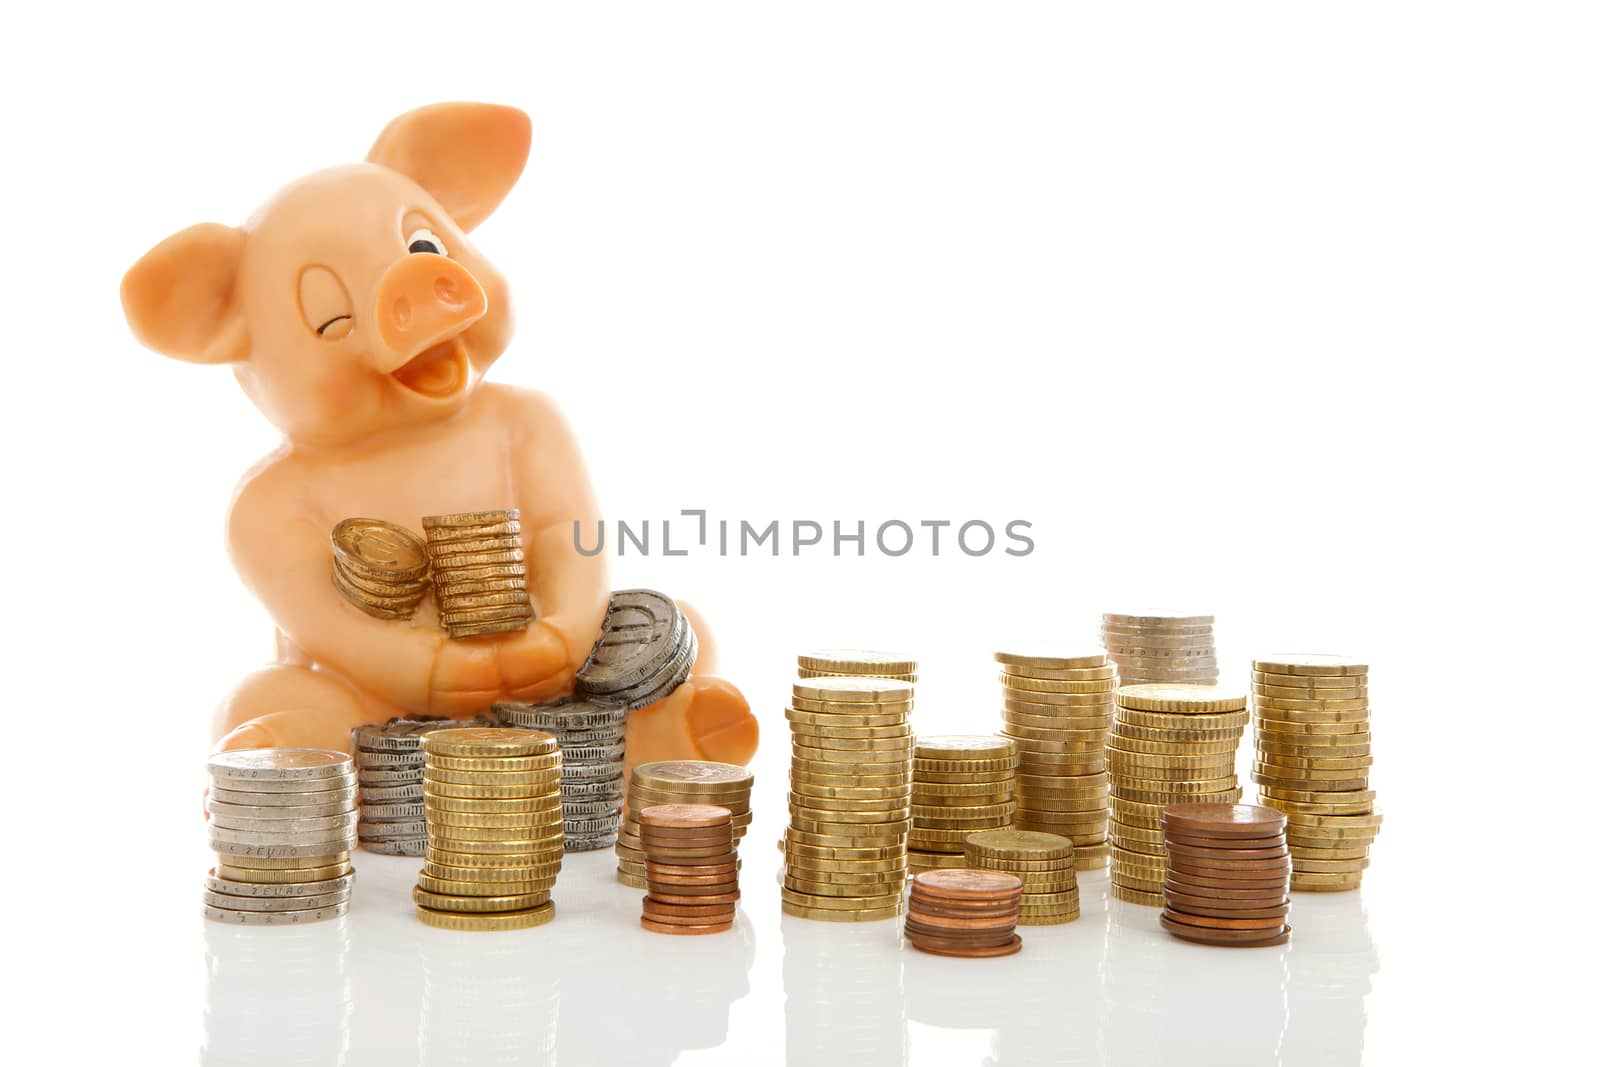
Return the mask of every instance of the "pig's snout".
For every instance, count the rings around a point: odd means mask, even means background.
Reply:
[[[457,334],[482,317],[487,312],[487,298],[480,284],[463,266],[445,256],[425,253],[408,255],[392,264],[378,283],[374,320],[386,354],[374,354],[385,372],[393,371],[423,351]]]

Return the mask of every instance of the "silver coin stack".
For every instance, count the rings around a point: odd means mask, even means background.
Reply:
[[[697,639],[688,620],[671,598],[649,589],[621,590],[612,595],[599,640],[576,675],[576,694],[594,703],[635,711],[670,696],[687,678],[697,656]]]
[[[288,925],[331,919],[346,913],[353,876],[348,859],[357,842],[356,782],[351,757],[339,751],[296,748],[262,748],[220,753],[209,760],[210,792],[207,801],[210,845],[219,860],[207,877],[203,914],[213,921],[247,925]]]
[[[1213,629],[1214,616],[1169,612],[1151,612],[1143,614],[1106,614],[1102,616],[1101,639],[1109,657],[1116,665],[1120,685],[1167,683],[1217,684],[1219,676]]]
[[[360,818],[358,832],[361,845],[369,851],[388,855],[420,857],[426,850],[427,832],[424,811],[422,737],[430,731],[443,728],[499,725],[496,721],[483,715],[469,720],[391,718],[387,723],[363,725],[352,730],[352,742],[360,792]]]
[[[502,723],[520,728],[540,730],[555,735],[562,752],[561,787],[566,851],[588,851],[611,847],[616,843],[625,788],[623,739],[627,718],[626,707],[608,707],[574,697],[536,704],[505,702],[494,705],[493,711]]]

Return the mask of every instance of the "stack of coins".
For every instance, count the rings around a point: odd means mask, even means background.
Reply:
[[[525,629],[533,619],[518,509],[427,516],[422,519],[441,623],[453,639]]]
[[[687,680],[698,653],[697,638],[689,621],[671,598],[652,590],[636,589],[613,592],[600,637],[576,675],[576,693],[597,704],[637,710],[666,698]]]
[[[1359,888],[1381,820],[1368,779],[1372,762],[1366,665],[1343,657],[1305,654],[1279,654],[1254,660],[1252,678],[1255,713],[1256,754],[1253,770],[1262,803],[1288,815],[1287,840],[1293,856],[1293,889],[1303,891],[1339,891]]]
[[[1174,683],[1213,685],[1218,681],[1218,668],[1213,632],[1214,616],[1161,612],[1142,614],[1103,614],[1102,619],[1102,641],[1110,657],[1115,663],[1121,684]]]
[[[641,809],[638,814],[646,860],[647,892],[643,899],[642,927],[653,932],[680,935],[711,934],[732,928],[739,894],[737,861],[730,810],[711,804],[654,804]]]
[[[1160,907],[1161,889],[1166,873],[1166,853],[1161,832],[1160,813],[1168,804],[1234,803],[1241,797],[1234,768],[1240,738],[1248,718],[1246,695],[1214,686],[1143,684],[1122,687],[1115,692],[1116,718],[1108,748],[1111,783],[1112,894],[1122,901]]]
[[[1023,885],[1020,878],[1006,872],[959,868],[921,872],[913,878],[904,931],[907,940],[920,951],[938,955],[967,958],[1007,956],[1021,950],[1021,937],[1015,931]]]
[[[985,831],[967,836],[965,848],[966,865],[970,868],[1005,871],[1021,879],[1023,887],[1018,916],[1018,925],[1059,925],[1075,920],[1081,915],[1073,846],[1070,840],[1059,835],[1014,829]]]
[[[471,720],[391,718],[386,724],[361,725],[352,731],[352,742],[360,793],[360,819],[358,831],[362,847],[375,853],[404,856],[422,856],[427,842],[423,797],[423,758],[421,747],[423,733],[440,728],[495,725],[493,720],[481,716]]]
[[[1290,856],[1284,834],[1286,823],[1282,813],[1252,804],[1178,804],[1164,809],[1161,820],[1169,867],[1164,881],[1162,925],[1175,936],[1188,941],[1211,945],[1260,946],[1283,944],[1288,938]]]
[[[633,768],[628,789],[626,814],[616,845],[618,861],[617,880],[635,888],[646,888],[646,869],[638,816],[639,809],[658,804],[710,804],[726,808],[730,811],[734,845],[736,849],[752,819],[750,803],[753,775],[748,769],[730,764],[708,761],[675,760],[645,763]]]
[[[285,925],[319,921],[343,915],[347,909],[353,875],[348,859],[357,842],[355,776],[350,757],[337,751],[296,748],[262,748],[215,754],[208,763],[210,790],[208,800],[210,846],[217,854],[217,866],[209,872],[204,900],[206,918],[220,922],[251,925]]]
[[[1107,779],[1105,746],[1113,715],[1112,695],[1116,685],[1115,669],[1101,650],[1052,650],[997,652],[994,656],[1001,664],[1003,734],[1015,740],[1019,750],[1016,828],[1062,835],[1071,839],[1078,869],[1099,869],[1107,862]]]
[[[419,918],[430,926],[459,930],[510,930],[542,925],[554,916],[550,895],[563,859],[563,838],[560,791],[562,757],[555,738],[546,733],[510,728],[439,729],[424,736],[424,799],[429,842],[413,896]]]
[[[330,536],[333,554],[333,584],[349,602],[370,615],[384,619],[409,619],[427,591],[429,562],[426,545],[415,535],[401,526],[375,519],[351,518],[337,523]]]
[[[888,678],[914,684],[917,680],[918,661],[901,654],[867,650],[831,649],[802,654],[798,658],[798,675],[801,679],[816,677],[867,677]]]
[[[1017,761],[1016,742],[996,735],[951,735],[916,739],[910,800],[912,824],[907,844],[908,865],[911,872],[967,866],[963,849],[968,833],[1011,825],[1017,806],[1013,794]]]
[[[556,738],[562,753],[561,794],[566,851],[590,851],[613,846],[617,840],[625,785],[623,776],[624,744],[627,714],[626,708],[603,706],[575,698],[564,698],[539,704],[503,702],[493,705],[496,716],[508,725],[547,732]]]
[[[786,836],[782,907],[785,914],[827,921],[873,921],[898,916],[902,904],[910,814],[913,744],[909,728],[912,686],[904,681],[864,677],[819,677],[795,682],[788,716],[792,732],[790,823]]]

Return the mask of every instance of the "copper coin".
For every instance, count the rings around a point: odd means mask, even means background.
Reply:
[[[916,939],[911,939],[912,946],[919,950],[933,954],[957,958],[995,958],[1014,954],[1022,948],[1022,940],[1020,935],[1014,935],[1010,940],[998,946],[983,948],[959,947],[946,947],[930,942],[922,942]]]
[[[647,839],[654,838],[673,841],[683,840],[712,839],[730,836],[733,829],[731,821],[720,826],[695,827],[664,826],[640,821],[640,837]]]
[[[682,876],[699,877],[718,875],[732,877],[738,873],[738,864],[729,863],[698,865],[681,865],[652,863],[647,858],[645,865],[647,873],[654,873],[664,877]]]
[[[1288,850],[1285,842],[1281,839],[1266,847],[1227,849],[1213,849],[1172,842],[1165,843],[1168,856],[1191,857],[1197,859],[1233,862],[1260,859],[1275,859],[1287,854]]]
[[[922,914],[957,918],[964,917],[978,918],[1017,914],[1020,902],[1014,903],[972,905],[964,902],[959,905],[949,902],[913,897],[909,906],[910,914]]]
[[[1216,901],[1235,901],[1252,906],[1261,902],[1273,902],[1286,898],[1288,894],[1288,886],[1281,882],[1265,887],[1206,886],[1187,881],[1180,876],[1175,876],[1169,873],[1163,885],[1164,891],[1189,897],[1204,898]]]
[[[678,917],[693,916],[711,916],[722,917],[731,915],[735,908],[736,904],[697,904],[691,905],[662,903],[647,897],[642,900],[642,907],[645,914],[657,917],[662,916]]]
[[[1225,850],[1270,847],[1285,840],[1285,836],[1282,832],[1257,838],[1208,838],[1196,835],[1177,833],[1167,829],[1164,833],[1164,841],[1191,847]]]
[[[737,872],[682,875],[661,873],[659,869],[652,870],[647,864],[646,877],[652,881],[667,884],[697,886],[723,884],[736,885],[738,881]]]
[[[922,928],[913,923],[903,928],[905,935],[919,943],[934,944],[944,947],[982,947],[1002,944],[1015,935],[1015,927],[967,932]]]
[[[1265,904],[1261,907],[1246,907],[1228,902],[1186,896],[1169,892],[1164,894],[1167,910],[1188,915],[1205,916],[1220,918],[1283,918],[1288,914],[1289,904],[1287,900]]]
[[[1021,894],[1023,881],[1010,873],[966,868],[956,868],[921,872],[913,878],[913,891],[919,891],[933,897],[952,899],[998,900]]]
[[[1262,917],[1217,917],[1183,913],[1168,907],[1164,913],[1171,921],[1204,928],[1224,930],[1260,930],[1281,928],[1283,916],[1277,915]]]
[[[645,848],[645,857],[647,861],[671,866],[718,865],[736,862],[737,853],[727,850],[726,846],[714,846],[710,848],[680,849]]]
[[[701,926],[732,922],[735,916],[735,906],[729,905],[719,910],[700,915],[675,915],[664,913],[647,911],[641,916],[653,922],[678,926]]]
[[[913,909],[908,912],[907,923],[934,932],[1001,929],[1015,926],[1017,916],[1016,912],[994,916],[965,916],[957,917],[933,915]]]
[[[731,929],[733,925],[732,921],[708,925],[676,925],[664,923],[660,923],[642,916],[640,921],[642,928],[651,932],[683,936],[711,934],[727,931]]]
[[[736,891],[721,893],[709,893],[703,894],[658,892],[651,890],[647,896],[656,902],[670,904],[701,904],[732,903],[740,900],[740,893]]]
[[[645,829],[640,835],[642,850],[647,852],[659,850],[680,849],[714,849],[726,851],[732,849],[733,839],[731,833],[725,831],[717,835],[665,835]]]
[[[1231,930],[1201,927],[1177,921],[1164,913],[1160,917],[1161,925],[1170,932],[1186,940],[1215,945],[1243,945],[1264,946],[1284,943],[1291,929],[1285,924],[1277,924],[1265,930]]]
[[[1231,862],[1168,857],[1168,868],[1214,876],[1266,877],[1281,873],[1289,865],[1290,857],[1286,856],[1269,859]]]
[[[1259,875],[1240,876],[1240,872],[1218,872],[1168,868],[1166,878],[1191,886],[1228,890],[1271,889],[1281,890],[1286,884],[1288,873],[1273,873],[1265,876]]]
[[[705,828],[731,824],[732,813],[730,809],[716,805],[696,804],[658,804],[639,809],[637,817],[642,826],[689,829],[694,828]]]
[[[681,881],[652,879],[647,876],[646,881],[648,891],[656,895],[689,896],[714,896],[726,893],[735,893],[739,891],[738,881],[722,880],[700,883],[688,883]]]
[[[1271,808],[1259,805],[1207,803],[1171,804],[1162,810],[1162,827],[1172,831],[1206,838],[1237,837],[1261,837],[1283,832],[1287,821],[1283,813]]]

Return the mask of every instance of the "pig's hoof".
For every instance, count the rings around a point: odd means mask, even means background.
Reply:
[[[685,730],[704,759],[741,765],[747,764],[757,750],[759,739],[758,723],[742,693],[729,682],[717,677],[691,677],[685,685],[694,687],[692,697],[685,711]]]

